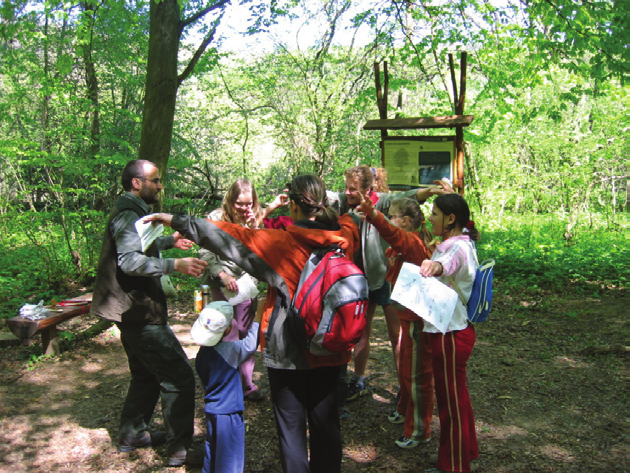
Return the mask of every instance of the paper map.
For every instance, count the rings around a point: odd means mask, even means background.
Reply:
[[[434,277],[425,277],[421,275],[419,266],[404,262],[391,295],[391,299],[399,303],[415,313],[436,327],[440,332],[445,333],[453,315],[458,298],[457,293]]]
[[[226,298],[230,304],[234,306],[240,303],[253,298],[257,296],[258,290],[252,279],[248,274],[245,274],[236,281],[239,291],[238,293],[234,293],[228,290],[224,287],[221,288]]]
[[[138,219],[135,223],[135,227],[137,232],[141,239],[142,251],[144,252],[148,249],[155,239],[163,234],[164,228],[162,224],[154,225],[150,222],[144,223],[143,221],[147,216]]]

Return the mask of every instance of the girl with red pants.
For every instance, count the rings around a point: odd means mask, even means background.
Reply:
[[[434,379],[440,422],[440,441],[436,467],[426,471],[433,473],[448,471],[459,472],[471,472],[471,461],[479,457],[473,412],[466,381],[467,362],[471,354],[475,341],[475,331],[473,325],[468,323],[466,308],[459,299],[445,334],[441,333],[432,325],[426,321],[424,330],[430,336],[432,353]],[[457,194],[445,194],[435,199],[429,220],[432,224],[432,234],[443,237],[443,242],[438,245],[430,260],[425,260],[421,266],[421,274],[426,277],[436,277],[448,286],[453,279],[465,297],[470,296],[476,271],[475,247],[473,241],[477,241],[480,236],[470,218],[469,208],[463,197]]]

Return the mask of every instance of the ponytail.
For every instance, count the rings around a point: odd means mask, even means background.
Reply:
[[[327,226],[335,226],[338,221],[338,214],[330,205],[327,198],[325,185],[322,179],[314,175],[310,174],[295,177],[289,187],[289,198],[296,203],[307,217],[315,217],[315,220]]]

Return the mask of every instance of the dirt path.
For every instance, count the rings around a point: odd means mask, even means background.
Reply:
[[[615,290],[588,295],[572,294],[497,295],[491,321],[478,326],[477,341],[469,366],[469,382],[481,452],[476,472],[628,472],[627,420],[628,416],[626,354],[614,352],[590,355],[584,352],[585,347],[627,345],[628,305],[624,291]],[[200,471],[195,469],[165,468],[165,451],[148,449],[122,455],[113,448],[120,409],[127,387],[128,376],[125,356],[115,331],[110,330],[89,341],[79,342],[61,356],[35,363],[32,369],[24,368],[33,349],[12,347],[0,350],[0,472],[105,472]],[[393,444],[403,428],[386,421],[398,385],[382,318],[377,312],[369,371],[372,394],[348,404],[352,417],[343,421],[344,449],[342,472],[418,472],[430,467],[427,456],[436,451],[439,426],[434,418],[434,439],[426,446],[403,451]],[[246,405],[247,435],[247,472],[280,472],[274,421],[270,401]],[[187,312],[188,301],[171,303],[171,324],[192,360],[197,352],[187,333],[196,316]],[[195,432],[200,443],[204,431],[201,396],[199,389]],[[78,331],[95,321],[85,316],[64,326],[65,330]],[[256,374],[264,390],[267,386],[265,371],[257,364]],[[158,408],[154,428],[159,429],[161,422]]]

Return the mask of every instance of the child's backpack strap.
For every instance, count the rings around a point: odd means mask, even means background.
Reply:
[[[485,321],[491,309],[493,292],[493,270],[495,263],[494,259],[485,260],[479,265],[476,252],[473,242],[473,255],[477,264],[477,268],[470,296],[467,301],[462,292],[456,283],[453,277],[448,277],[453,288],[458,294],[461,301],[466,308],[469,321],[475,323]]]

